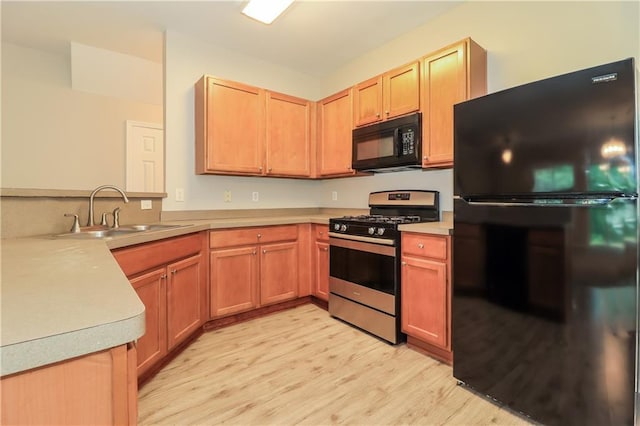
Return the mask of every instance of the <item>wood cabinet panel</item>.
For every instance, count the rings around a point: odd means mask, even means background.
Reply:
[[[447,276],[447,267],[445,263],[416,258],[403,256],[402,275],[402,328],[404,332],[432,344],[445,348],[449,347],[448,317]]]
[[[262,306],[288,300],[297,297],[298,281],[298,247],[297,242],[289,242],[285,243],[262,245],[260,251],[260,303]]]
[[[196,233],[139,245],[131,247],[113,250],[112,254],[125,274],[131,276],[161,265],[165,265],[171,261],[192,255],[200,252],[202,247],[201,234]]]
[[[315,240],[328,242],[329,240],[329,226],[327,225],[323,225],[315,224],[314,226],[314,230]]]
[[[316,240],[314,254],[315,252],[315,290],[314,292],[315,296],[323,300],[328,301],[329,291],[329,246],[328,242],[320,241]]]
[[[215,317],[227,315],[253,309],[258,306],[258,267],[257,246],[212,250],[210,254],[210,311],[211,317]]]
[[[388,71],[381,75],[357,84],[354,88],[354,126],[361,126],[396,117],[419,110],[420,106],[420,87],[419,60]]]
[[[112,254],[130,281],[138,296],[145,306],[145,334],[137,341],[138,375],[142,376],[156,365],[181,342],[197,331],[204,321],[208,313],[206,294],[207,290],[207,272],[201,252],[207,248],[207,241],[203,232],[137,245],[132,247],[114,250]]]
[[[461,42],[449,46],[422,59],[421,107],[423,114],[423,167],[447,167],[453,165],[453,105],[476,96],[486,93],[486,51],[470,39],[466,39]]]
[[[382,76],[378,76],[359,83],[354,88],[354,126],[360,126],[374,123],[383,119],[382,115],[383,101],[383,80]]]
[[[196,138],[196,173],[201,174],[213,172],[240,174],[261,174],[263,165],[263,150],[265,138],[265,93],[262,89],[239,83],[204,76],[196,83],[195,106]]]
[[[135,345],[122,345],[117,347],[5,377],[0,380],[1,407],[0,414],[0,424],[45,425],[78,424],[110,424],[135,425],[137,421],[137,387],[135,365]]]
[[[407,254],[438,259],[446,260],[448,256],[449,248],[448,249],[447,239],[441,237],[422,234],[405,234],[402,243],[402,250],[403,254]]]
[[[275,175],[309,177],[311,172],[310,165],[311,154],[310,150],[311,144],[311,101],[286,95],[279,93],[267,91],[266,98],[266,174]]]
[[[167,351],[166,308],[166,278],[167,280],[166,268],[160,268],[137,277],[129,279],[138,296],[145,306],[145,334],[137,340],[137,360],[138,375],[142,374],[147,371],[150,367],[166,355]]]
[[[419,71],[419,62],[417,61],[406,65],[387,72],[383,76],[384,119],[396,117],[413,112],[418,111],[420,107],[420,95],[419,84],[420,80]]]
[[[201,314],[202,294],[201,284],[203,280],[204,269],[201,260],[202,256],[198,255],[167,265],[167,338],[168,350],[172,349],[198,329],[202,322]]]
[[[352,89],[346,89],[322,100],[318,101],[318,136],[319,142],[317,148],[317,176],[330,176],[353,175],[352,162],[352,130],[353,126]]]
[[[298,238],[298,229],[296,225],[281,225],[270,227],[254,227],[233,229],[215,230],[210,232],[210,248],[218,248],[252,244],[265,243],[278,241],[295,240]]]

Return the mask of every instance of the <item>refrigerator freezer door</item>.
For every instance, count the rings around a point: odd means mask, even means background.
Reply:
[[[586,206],[542,207],[538,205],[514,206],[470,205],[457,198],[454,202],[452,333],[455,377],[483,395],[488,395],[546,425],[632,425],[634,417],[637,305],[636,275],[637,271],[637,199],[618,199],[606,205]]]
[[[459,196],[480,195],[502,196],[559,193],[569,194],[600,193],[614,193],[635,194],[637,190],[635,164],[636,160],[634,127],[636,122],[635,101],[635,86],[633,61],[629,59],[520,86],[458,104],[454,107],[455,117],[455,144],[454,193]],[[615,75],[615,80],[594,83],[594,78],[605,75]]]

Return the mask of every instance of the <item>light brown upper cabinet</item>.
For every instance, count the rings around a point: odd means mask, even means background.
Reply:
[[[196,171],[197,174],[219,173],[224,174],[263,174],[263,150],[265,138],[265,90],[239,83],[222,80],[208,76],[204,76],[196,83],[195,90]]]
[[[420,106],[420,95],[419,60],[406,65],[396,68],[381,75],[357,84],[354,89],[354,126],[361,126],[392,118],[419,110]]]
[[[310,168],[311,158],[311,122],[313,105],[310,101],[279,93],[267,91],[266,96],[266,175],[273,175],[309,177],[311,172]]]
[[[466,39],[440,50],[423,58],[422,63],[421,102],[423,134],[423,167],[451,167],[453,163],[453,105],[472,98],[486,94],[487,89],[486,78],[486,51],[471,39]]]
[[[353,175],[355,171],[351,168],[352,154],[352,131],[353,127],[352,116],[352,89],[346,89],[317,102],[318,114],[317,176],[330,176]]]
[[[266,175],[293,177],[311,177],[311,130],[315,116],[312,112],[314,107],[309,101],[243,84],[219,79],[209,76],[204,76],[195,84],[196,174]]]

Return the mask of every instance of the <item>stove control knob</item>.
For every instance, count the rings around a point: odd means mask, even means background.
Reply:
[[[336,223],[334,225],[334,230],[339,231],[340,229],[340,224]]]
[[[340,231],[345,232],[346,232],[347,228],[347,225],[343,224],[340,227]]]
[[[378,228],[377,231],[377,235],[382,236],[384,234],[385,230],[384,228]]]
[[[373,235],[376,231],[376,228],[374,227],[369,227],[368,229],[368,233],[369,235]]]

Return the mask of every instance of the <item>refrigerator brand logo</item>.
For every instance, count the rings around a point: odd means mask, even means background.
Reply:
[[[617,80],[617,73],[613,73],[609,74],[599,76],[593,77],[592,78],[592,84],[603,83]]]

